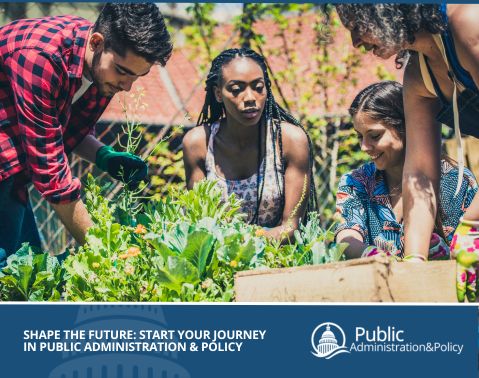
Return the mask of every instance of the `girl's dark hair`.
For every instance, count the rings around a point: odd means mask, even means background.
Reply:
[[[153,3],[106,3],[93,27],[93,31],[103,34],[105,41],[105,49],[111,49],[116,53],[123,57],[128,50],[142,57],[150,63],[165,65],[172,54],[173,47],[170,36],[163,17],[157,5]]]
[[[336,4],[336,8],[339,15],[344,26],[350,30],[355,30],[360,36],[365,34],[370,33],[381,40],[385,46],[403,46],[405,42],[412,44],[415,40],[415,35],[418,31],[423,30],[433,34],[440,33],[446,29],[446,21],[439,4],[382,4]],[[396,57],[396,65],[401,68],[408,53],[402,50]]]
[[[317,210],[318,206],[317,202],[315,185],[312,170],[314,162],[313,157],[313,148],[312,143],[308,134],[299,121],[284,109],[276,102],[272,92],[271,84],[265,59],[263,56],[248,48],[234,48],[225,50],[213,59],[209,73],[206,80],[206,92],[205,101],[197,122],[198,126],[202,125],[211,126],[212,124],[225,117],[223,104],[217,101],[214,92],[215,87],[221,86],[222,82],[222,68],[236,58],[249,58],[259,65],[263,72],[266,89],[266,101],[260,124],[269,125],[274,147],[278,142],[279,150],[279,156],[277,156],[277,149],[273,147],[274,157],[274,165],[279,160],[281,167],[280,177],[275,169],[276,183],[281,196],[281,207],[283,210],[285,203],[285,165],[283,153],[281,122],[288,122],[301,128],[305,133],[307,137],[309,146],[309,167],[310,183],[308,205],[306,213]],[[260,185],[259,180],[260,172],[258,172],[257,191],[257,201],[256,210],[253,223],[258,223],[259,217],[259,211],[263,193],[265,179],[263,179]],[[262,164],[263,170],[260,175],[265,178],[266,164]],[[261,144],[266,145],[266,140],[262,142],[260,136],[258,149],[261,151]],[[281,189],[280,180],[281,180],[283,190]]]
[[[388,126],[393,127],[404,139],[405,133],[405,120],[403,102],[402,84],[394,81],[383,81],[371,85],[365,88],[358,93],[352,103],[349,109],[349,113],[353,118],[358,112],[363,112],[376,121],[380,121]]]

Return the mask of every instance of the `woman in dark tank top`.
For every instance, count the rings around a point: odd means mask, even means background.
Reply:
[[[465,4],[440,5],[436,4],[337,4],[336,8],[343,24],[350,31],[354,47],[362,47],[385,59],[396,55],[396,62],[400,67],[407,61],[404,77],[404,101],[407,142],[403,179],[405,238],[405,255],[413,257],[408,261],[420,261],[427,257],[428,244],[436,220],[440,171],[441,137],[439,122],[454,126],[458,136],[461,131],[479,137],[479,102],[477,89],[479,85],[479,42],[479,5]],[[479,198],[477,194],[458,227],[451,243],[452,256],[458,261],[458,300],[463,301],[466,295],[471,302],[476,299],[476,267],[479,259]],[[428,69],[421,69],[421,56],[428,65]],[[423,80],[423,76],[430,76],[431,86]],[[459,167],[463,166],[459,155]]]

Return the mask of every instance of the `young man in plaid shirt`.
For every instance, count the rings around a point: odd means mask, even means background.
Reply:
[[[7,255],[14,253],[21,243],[27,241],[35,245],[40,244],[25,185],[30,182],[52,206],[68,230],[80,244],[84,243],[86,231],[93,224],[80,197],[80,181],[71,174],[67,155],[72,152],[92,162],[115,178],[129,183],[142,181],[147,175],[147,166],[140,158],[132,154],[115,152],[111,147],[104,145],[94,137],[94,125],[114,95],[120,91],[129,91],[133,83],[138,77],[146,75],[154,64],[165,65],[172,52],[172,44],[162,16],[156,5],[107,3],[94,25],[81,17],[65,16],[18,20],[0,28],[0,252]]]

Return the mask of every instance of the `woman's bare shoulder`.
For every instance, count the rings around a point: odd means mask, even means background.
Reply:
[[[297,145],[299,144],[303,145],[307,145],[308,143],[307,135],[305,130],[298,126],[287,122],[282,122],[281,125],[283,138],[283,142],[290,143],[293,145]]]
[[[285,122],[281,122],[282,136],[282,140],[284,157],[288,160],[298,160],[298,159],[302,160],[306,159],[309,155],[309,147],[308,138],[305,130],[300,127],[296,125]]]
[[[206,156],[207,146],[207,139],[209,135],[209,129],[205,126],[197,126],[189,130],[185,135],[183,139],[183,152],[196,156],[198,158],[202,156]]]

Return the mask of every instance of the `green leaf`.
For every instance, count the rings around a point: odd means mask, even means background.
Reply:
[[[50,301],[59,301],[61,297],[61,296],[60,292],[56,289],[55,288],[52,292],[52,295],[47,299]]]
[[[165,269],[160,269],[158,273],[158,277],[161,285],[180,294],[183,283],[189,283],[194,284],[198,283],[200,279],[197,274],[197,269],[190,262],[183,258],[175,256],[169,256],[167,262]]]
[[[345,251],[349,244],[347,243],[338,243],[333,246],[329,248],[330,261],[340,261],[343,255],[344,251]]]
[[[42,289],[38,289],[31,292],[28,297],[28,301],[43,301],[44,294],[44,290]]]
[[[168,257],[172,256],[176,256],[177,254],[168,247],[165,243],[161,242],[160,241],[157,245],[156,251],[158,251],[165,262],[166,260],[167,262]]]
[[[195,266],[197,270],[199,278],[201,277],[205,270],[207,261],[209,257],[213,247],[215,239],[212,235],[205,231],[195,231],[188,235],[187,243],[186,247],[182,253],[181,256],[185,258]]]
[[[42,253],[44,254],[38,254],[33,256],[33,268],[35,272],[46,271],[47,271],[47,258],[49,257],[47,253]]]
[[[190,227],[190,223],[182,222],[177,224],[173,230],[167,234],[163,235],[164,241],[167,246],[174,251],[179,254],[186,248],[188,235]]]
[[[52,280],[53,276],[50,272],[42,271],[40,272],[38,272],[35,277],[35,280],[32,286],[32,289],[39,287],[40,287],[43,285],[47,285],[47,281],[50,280]]]
[[[312,257],[312,263],[315,264],[319,264],[324,263],[325,256],[326,254],[326,250],[325,246],[323,242],[319,242],[315,241],[311,247]]]
[[[46,255],[46,271],[52,273],[53,273],[62,269],[59,268],[61,268],[60,263],[59,263],[57,258],[48,254],[44,254]]]
[[[138,214],[136,218],[137,224],[141,224],[147,227],[151,224],[151,219],[148,215],[141,213],[142,214]]]
[[[250,267],[255,261],[257,256],[263,252],[265,246],[263,241],[259,238],[257,238],[246,235],[247,239],[245,242],[242,242],[243,235],[237,234],[225,238],[224,244],[218,249],[217,254],[219,258],[227,262],[233,261],[234,260],[239,263],[241,262],[243,266]]]
[[[18,269],[18,282],[19,288],[22,293],[25,297],[25,299],[28,299],[28,291],[30,281],[32,277],[33,267],[30,265],[21,265]]]
[[[104,294],[110,292],[110,289],[108,287],[104,287],[97,286],[93,289],[96,291],[102,294]]]
[[[144,236],[144,239],[148,241],[157,253],[158,251],[162,257],[165,261],[167,260],[168,256],[173,256],[178,254],[176,253],[168,247],[163,240],[161,235],[150,232]]]
[[[72,274],[77,275],[82,278],[82,279],[87,280],[87,273],[89,269],[88,268],[85,263],[85,262],[77,260],[74,260],[72,264]]]
[[[5,295],[10,294],[8,293],[14,292],[21,293],[17,284],[17,279],[11,275],[6,275],[2,277],[0,277],[0,287],[3,289],[1,290],[6,292]],[[14,298],[4,298],[4,300],[11,300]]]
[[[12,256],[20,257],[25,256],[31,255],[32,253],[31,249],[28,243],[22,243],[22,245],[18,251],[13,255]]]
[[[104,241],[104,236],[105,232],[99,229],[97,229],[93,227],[88,232],[86,236],[86,238],[88,245],[89,249],[93,252],[97,254],[101,254],[105,252],[107,250],[107,246]]]

